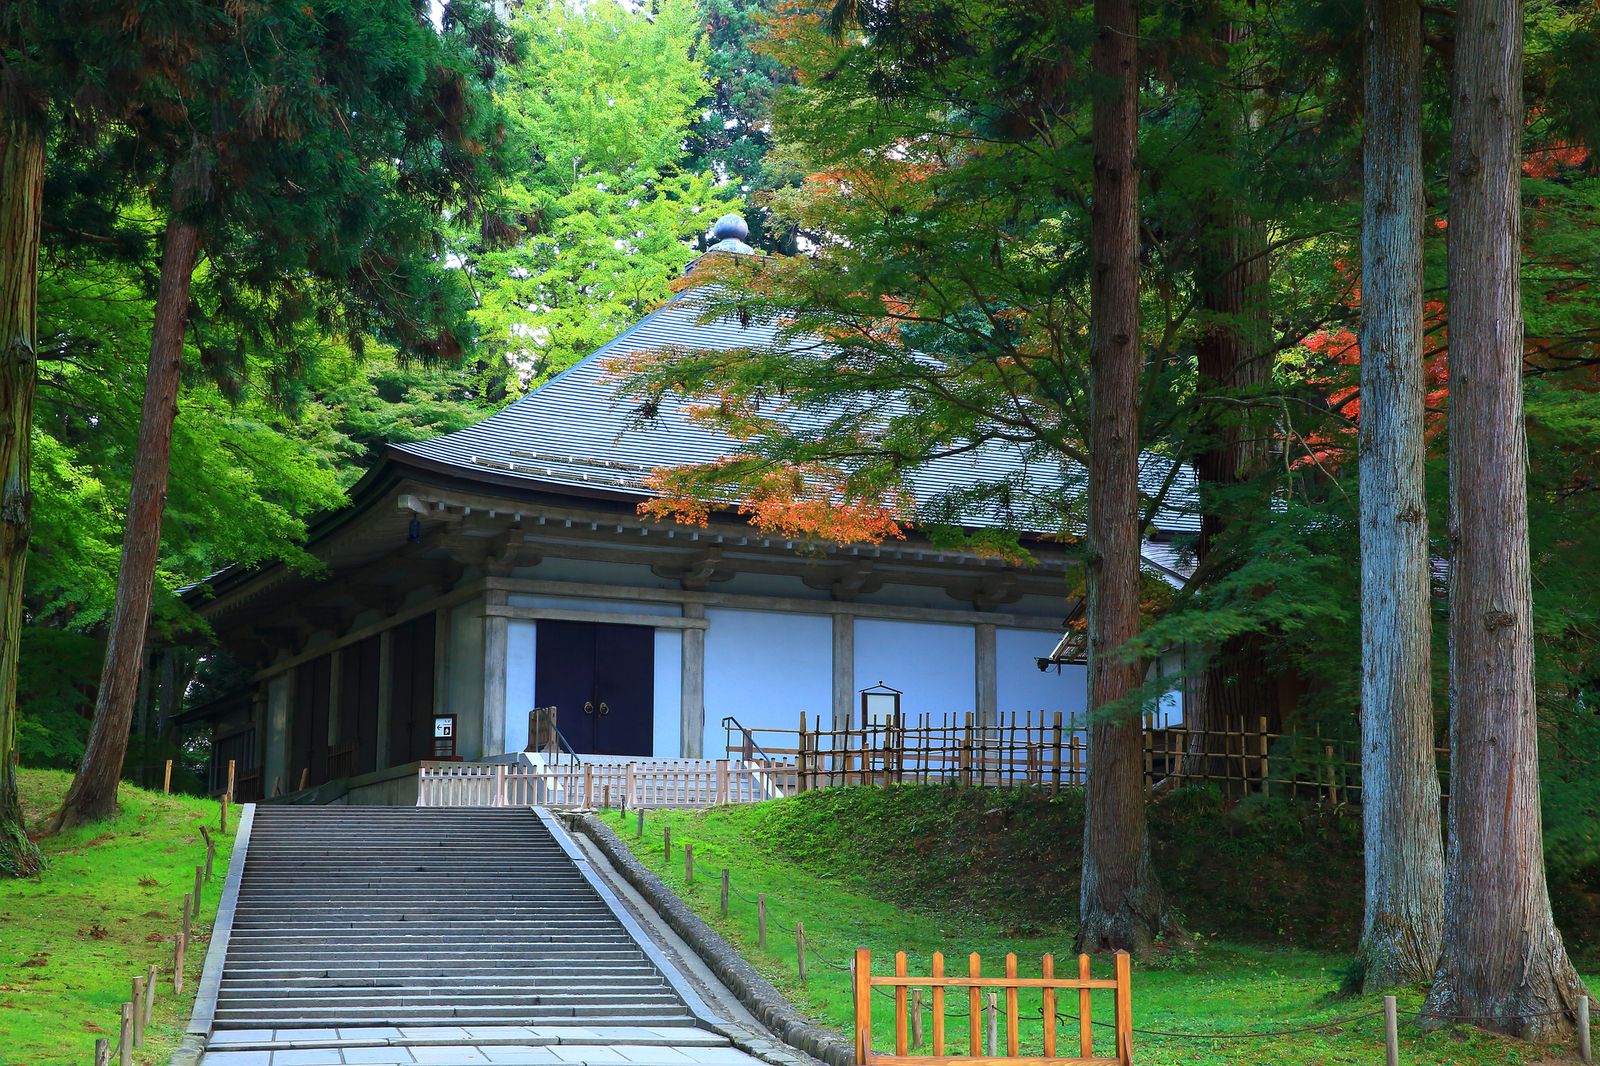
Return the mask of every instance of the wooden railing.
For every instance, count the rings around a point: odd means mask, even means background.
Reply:
[[[623,763],[564,763],[557,766],[424,762],[419,767],[418,806],[542,806],[562,808],[695,808],[734,803],[752,803],[775,797],[768,773],[761,768],[735,764],[727,760],[642,760]]]
[[[983,976],[980,954],[970,954],[966,976],[945,975],[943,954],[933,954],[930,976],[909,975],[905,952],[895,954],[895,975],[873,975],[870,950],[859,948],[853,964],[855,1057],[858,1066],[919,1066],[931,1063],[959,1063],[975,1066],[1004,1063],[1031,1066],[1127,1066],[1132,1062],[1131,972],[1128,954],[1117,952],[1113,979],[1093,979],[1088,955],[1079,955],[1076,976],[1055,976],[1053,956],[1043,955],[1040,978],[1019,978],[1016,954],[1006,954],[1004,977]],[[871,1021],[874,989],[892,989],[894,1004],[894,1053],[880,1054],[873,1051]],[[950,988],[967,990],[967,1055],[948,1055],[946,1045],[946,992]],[[1092,992],[1105,989],[1113,992],[1114,1057],[1095,1057],[1092,1009]],[[1021,1055],[1019,999],[1024,991],[1039,991],[1042,1055]],[[985,1048],[982,995],[987,988],[1004,992],[1004,1055],[1000,1051],[996,1035]],[[912,1055],[911,1025],[920,1033],[920,991],[916,994],[915,1016],[908,1013],[908,995],[924,988],[931,991],[931,1055]],[[1058,1020],[1069,1023],[1075,1012],[1077,1025],[1077,1056],[1058,1055]],[[1057,992],[1075,993],[1076,1010],[1059,1011]]]
[[[860,727],[824,728],[801,715],[798,729],[741,728],[728,734],[728,757],[748,760],[756,750],[772,763],[773,780],[788,792],[846,785],[883,785],[908,782],[1006,787],[1035,786],[1057,790],[1085,785],[1090,757],[1087,721],[1055,712],[1004,715],[1001,721],[983,724],[972,714],[897,719]],[[1227,728],[1205,731],[1145,719],[1143,734],[1143,773],[1147,789],[1167,783],[1215,783],[1231,795],[1256,792],[1317,799],[1334,805],[1360,802],[1360,751],[1357,741],[1323,736],[1318,732],[1272,732],[1265,716],[1252,723],[1236,721]],[[1448,748],[1437,748],[1442,786],[1447,782]]]

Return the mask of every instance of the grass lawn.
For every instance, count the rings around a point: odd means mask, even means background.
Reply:
[[[40,841],[48,865],[40,879],[0,881],[0,1064],[7,1066],[48,1066],[92,1063],[95,1037],[107,1037],[116,1046],[120,1004],[129,998],[131,978],[156,964],[159,976],[154,1020],[133,1060],[141,1064],[165,1063],[187,1024],[231,850],[233,824],[225,839],[216,835],[218,809],[215,801],[150,793],[125,784],[120,791],[121,813],[114,820]],[[212,880],[203,893],[201,917],[192,929],[183,996],[172,995],[171,967],[174,938],[181,921],[183,896],[192,889],[195,866],[205,861],[200,825],[211,828],[218,847]],[[70,775],[59,771],[22,771],[22,799],[30,826],[56,807],[69,785]]]
[[[875,973],[892,973],[894,951],[908,952],[911,972],[926,973],[931,952],[944,951],[947,972],[964,972],[969,951],[983,954],[985,974],[999,975],[1006,951],[1018,954],[1022,976],[1038,975],[1041,954],[1054,953],[1058,974],[1073,965],[1071,928],[1014,921],[1014,905],[989,910],[967,890],[945,891],[913,871],[942,863],[941,877],[949,878],[949,855],[929,856],[916,832],[885,833],[882,823],[839,819],[841,801],[859,818],[875,801],[865,795],[831,802],[823,792],[775,803],[698,812],[650,811],[643,840],[635,840],[635,814],[610,822],[650,868],[730,941],[801,1010],[847,1035],[854,1019],[846,961],[860,945],[872,949]],[[1337,997],[1346,955],[1200,937],[1189,952],[1175,952],[1169,963],[1133,969],[1134,1027],[1176,1033],[1249,1033],[1309,1025],[1381,1010],[1381,998]],[[1204,1040],[1135,1034],[1135,1062],[1192,1066],[1370,1063],[1383,1061],[1382,1018],[1377,1016],[1330,1030],[1265,1038]],[[1576,1062],[1574,1049],[1540,1049],[1466,1029],[1426,1033],[1402,1020],[1402,1063],[1466,1066]],[[875,1047],[893,1050],[893,1001],[876,995],[873,1030]],[[1024,1048],[1040,1049],[1039,999],[1024,995],[1021,1010],[1036,1017],[1021,1027]],[[805,984],[796,975],[795,923],[803,922],[813,955]],[[756,894],[768,897],[768,948],[757,948]],[[734,894],[727,919],[720,917],[720,870],[729,869]],[[968,1019],[951,1017],[946,1038],[963,1055]],[[695,881],[685,884],[683,843],[694,845]],[[1420,1009],[1420,989],[1401,996],[1401,1011]],[[965,994],[956,993],[947,1004],[947,1014],[965,1012]],[[1108,1029],[1097,1032],[1097,1054],[1111,1054]],[[1109,994],[1097,993],[1097,1016],[1109,1018]],[[662,829],[671,826],[672,858],[663,857]],[[992,883],[1005,872],[991,868],[972,875]],[[1110,959],[1095,959],[1096,976],[1110,976]],[[1076,1048],[1076,1025],[1061,1036],[1063,1046]],[[1043,892],[1045,887],[1029,879],[1018,892]]]

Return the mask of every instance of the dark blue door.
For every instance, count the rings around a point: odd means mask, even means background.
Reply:
[[[535,699],[537,706],[557,708],[557,724],[565,739],[581,754],[652,755],[653,729],[654,631],[649,627],[575,622],[541,621],[537,625]]]

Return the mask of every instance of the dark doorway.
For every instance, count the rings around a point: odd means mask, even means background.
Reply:
[[[394,766],[431,757],[436,627],[435,614],[428,613],[393,628],[390,667],[391,693],[388,766]]]
[[[537,623],[535,701],[541,707],[556,706],[558,727],[569,744],[580,753],[614,755],[652,755],[653,745],[654,630],[649,627],[578,622],[541,621]]]

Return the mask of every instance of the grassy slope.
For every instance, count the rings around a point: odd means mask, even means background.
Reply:
[[[45,1066],[91,1063],[94,1038],[106,1036],[115,1048],[119,1006],[129,997],[131,978],[155,963],[160,973],[154,1022],[134,1060],[141,1064],[165,1063],[188,1020],[231,848],[233,824],[226,839],[217,839],[218,853],[187,959],[184,995],[175,998],[171,991],[171,957],[185,893],[192,890],[194,867],[205,860],[199,826],[207,823],[216,838],[218,808],[214,801],[163,795],[123,785],[120,795],[122,810],[115,820],[40,841],[48,866],[40,879],[0,882],[0,1065]],[[22,800],[31,824],[59,804],[71,777],[56,771],[22,771]]]
[[[613,823],[646,862],[800,1007],[845,1034],[851,1027],[849,979],[843,964],[858,945],[873,949],[875,972],[890,972],[893,951],[907,950],[915,973],[936,949],[945,952],[948,970],[964,967],[968,951],[984,955],[986,973],[997,974],[1005,951],[1018,953],[1022,975],[1037,974],[1042,953],[1070,960],[1072,929],[1047,917],[1075,914],[1076,882],[1063,864],[1075,860],[1076,800],[908,787],[889,791],[834,790],[770,804],[695,812],[649,812],[644,840],[635,840],[635,816]],[[1193,802],[1157,829],[1157,856],[1199,939],[1193,953],[1176,953],[1165,965],[1134,968],[1134,1019],[1136,1028],[1191,1033],[1231,1033],[1300,1026],[1379,1010],[1380,999],[1335,997],[1347,955],[1285,946],[1276,929],[1297,924],[1311,941],[1326,941],[1348,907],[1349,887],[1326,879],[1348,877],[1343,850],[1310,828],[1286,841],[1283,835],[1304,818],[1280,809],[1226,817],[1211,809],[1211,845],[1172,844],[1207,818]],[[1373,1018],[1341,1029],[1267,1039],[1203,1041],[1137,1036],[1136,1062],[1192,1066],[1365,1063],[1382,1060],[1381,1018]],[[1469,1030],[1426,1034],[1403,1024],[1402,1062],[1479,1066],[1567,1061]],[[794,928],[803,921],[809,942],[832,966],[811,957],[805,985],[796,977]],[[892,1002],[876,997],[874,1042],[882,1048],[893,1039]],[[768,948],[757,949],[754,896],[765,891],[769,910]],[[735,895],[726,921],[719,914],[720,869],[729,868]],[[683,842],[694,845],[696,878],[692,886],[684,882]],[[966,1040],[966,1018],[951,1018],[946,1032],[952,1044]],[[1207,936],[1216,921],[1255,943]],[[672,828],[673,858],[664,860],[661,843],[663,826]],[[1039,1047],[1039,1022],[1023,1026],[1024,1042]],[[1401,996],[1402,1010],[1420,1008],[1421,991]],[[1280,840],[1279,855],[1262,853],[1268,839]],[[1023,1012],[1037,1011],[1038,1000],[1023,998]],[[1108,974],[1108,960],[1097,959],[1097,974]],[[965,1011],[964,1001],[952,1001],[949,1012]]]

